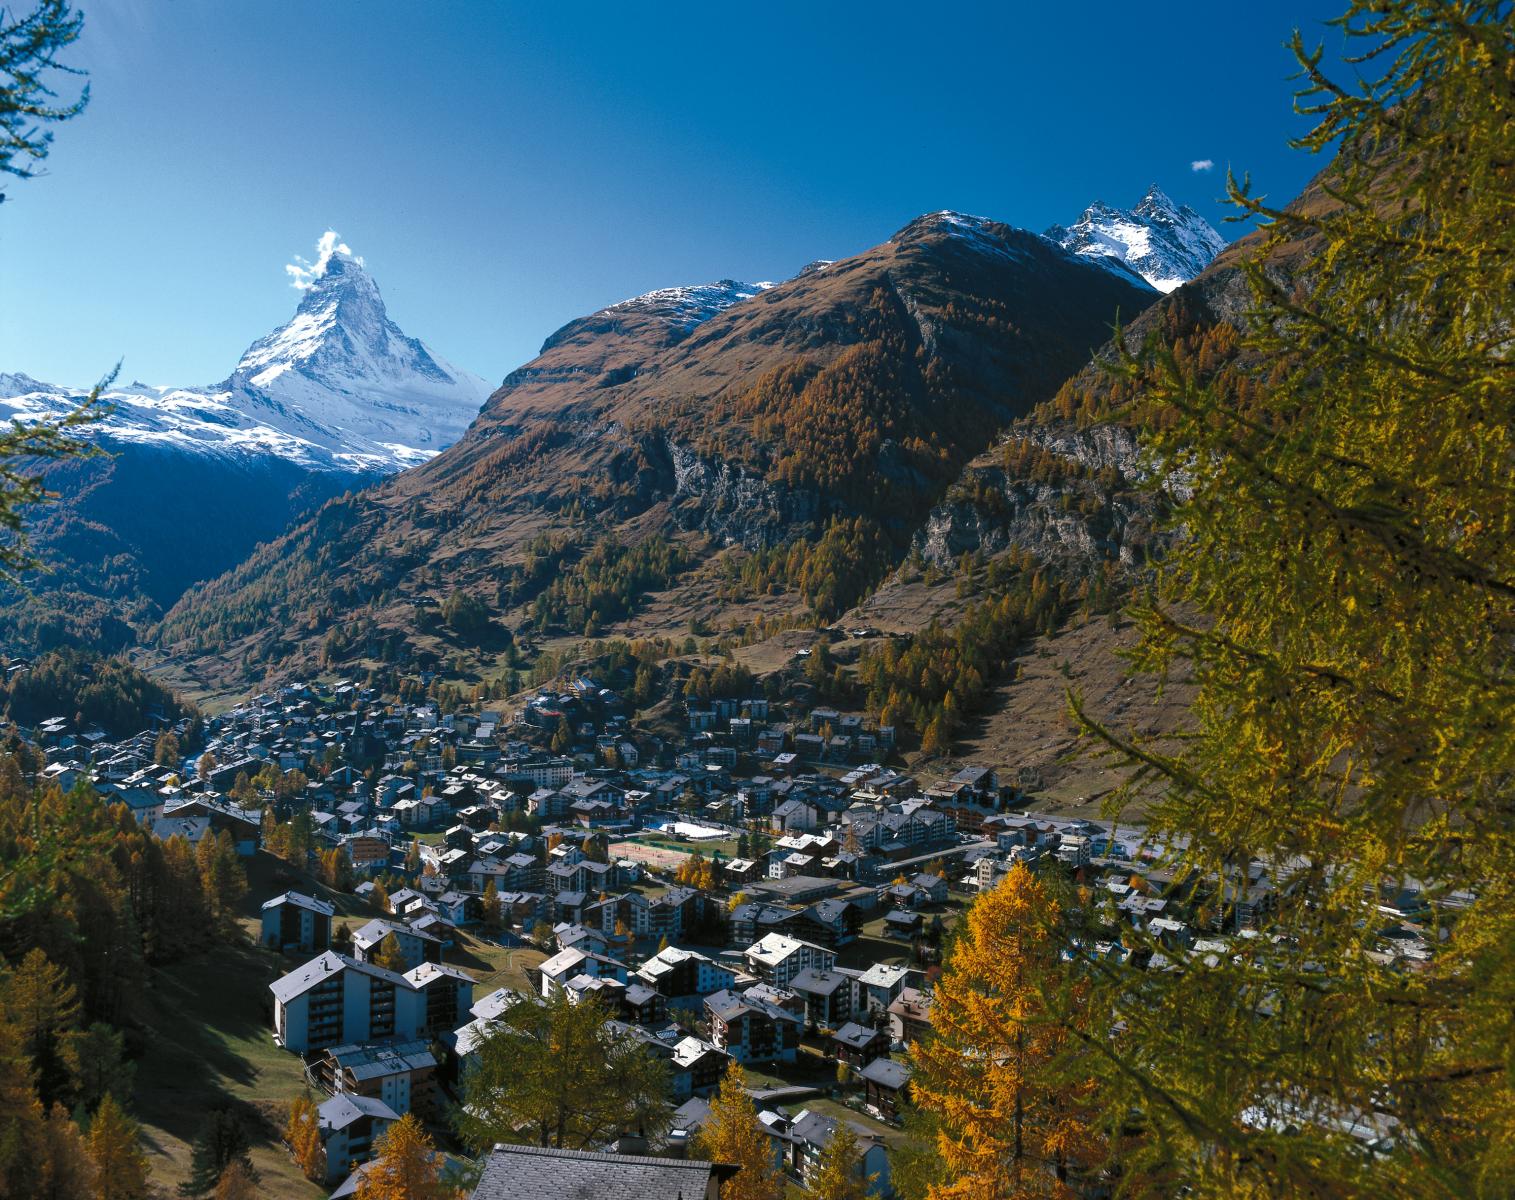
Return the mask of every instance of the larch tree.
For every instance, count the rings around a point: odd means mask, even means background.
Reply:
[[[320,1134],[318,1109],[309,1093],[303,1092],[291,1100],[284,1136],[296,1163],[306,1178],[316,1181],[324,1179],[325,1172],[324,1155]]]
[[[263,1194],[259,1186],[256,1174],[241,1160],[233,1162],[225,1169],[217,1183],[213,1194],[214,1200],[260,1200]]]
[[[722,1200],[782,1200],[785,1190],[785,1180],[776,1163],[772,1142],[758,1118],[756,1108],[746,1089],[746,1075],[740,1064],[733,1061],[729,1066],[710,1105],[708,1118],[698,1134],[695,1147],[698,1154],[710,1161],[738,1166],[741,1171],[723,1185]]]
[[[44,1125],[43,1177],[36,1191],[30,1194],[37,1200],[88,1200],[95,1194],[96,1170],[85,1138],[67,1110],[55,1103]]]
[[[487,882],[482,896],[483,918],[483,926],[486,933],[493,935],[499,932],[501,925],[501,909],[498,889],[493,878]]]
[[[1019,863],[968,911],[965,930],[955,940],[934,993],[930,1034],[913,1045],[913,1103],[932,1114],[936,1149],[943,1168],[928,1193],[930,1200],[1011,1200],[1022,1197],[1074,1197],[1076,1184],[1102,1157],[1102,1144],[1092,1124],[1091,1081],[1068,1069],[1072,1048],[1065,1014],[1076,1012],[1084,988],[1062,961],[1063,930],[1060,907],[1047,886]]]
[[[71,1104],[75,1083],[68,1040],[78,1026],[82,1010],[77,990],[62,967],[51,962],[40,948],[33,947],[16,966],[0,977],[0,998],[6,1019],[17,1031],[33,1071],[39,1096],[44,1106],[66,1097]]]
[[[88,1139],[90,1153],[95,1169],[94,1200],[143,1200],[149,1193],[147,1158],[139,1143],[139,1127],[108,1094],[101,1103],[90,1124]]]
[[[381,939],[373,960],[375,965],[390,971],[403,974],[409,967],[405,954],[395,933],[391,931]]]
[[[239,1165],[254,1182],[257,1178],[249,1158],[250,1140],[244,1121],[232,1110],[224,1107],[212,1109],[192,1144],[189,1178],[179,1185],[179,1195],[187,1197],[202,1196],[216,1189],[230,1167]]]
[[[45,1111],[36,1094],[33,1073],[18,1030],[7,1021],[0,1020],[0,1196],[10,1199],[34,1195],[44,1183],[46,1156],[41,1152],[47,1136]]]
[[[19,16],[0,8],[0,174],[23,180],[36,175],[52,144],[53,126],[82,113],[90,97],[87,84],[72,101],[61,99],[56,89],[61,75],[82,75],[59,58],[80,37],[84,17],[65,0],[41,0],[28,14]],[[50,498],[39,465],[51,461],[96,453],[89,443],[78,438],[78,430],[105,415],[101,393],[114,378],[114,373],[97,385],[78,408],[58,420],[14,423],[0,432],[0,578],[12,577],[34,563],[27,544],[24,518],[27,510]]]
[[[1135,769],[1127,795],[1146,794],[1149,841],[1168,867],[1210,896],[1208,916],[1222,921],[1251,864],[1266,869],[1274,887],[1257,932],[1213,959],[1167,954],[1168,970],[1139,970],[1160,948],[1147,938],[1124,967],[1091,955],[1082,963],[1099,1017],[1083,1043],[1110,1123],[1138,1131],[1116,1161],[1123,1178],[1165,1178],[1170,1193],[1192,1196],[1491,1197],[1515,1192],[1515,548],[1515,21],[1508,1],[1353,0],[1340,22],[1352,66],[1344,83],[1295,35],[1303,82],[1295,107],[1314,122],[1297,147],[1331,157],[1312,191],[1289,209],[1274,208],[1234,178],[1228,186],[1239,213],[1263,226],[1239,257],[1252,293],[1235,367],[1246,388],[1228,387],[1159,341],[1127,357],[1131,409],[1158,479],[1184,478],[1154,593],[1140,606],[1139,668],[1195,680],[1188,736],[1167,743],[1084,722]],[[1388,951],[1383,895],[1417,888],[1427,961],[1411,965]]]
[[[562,990],[548,1000],[524,999],[507,1008],[491,1025],[478,1047],[478,1064],[466,1080],[465,1101],[457,1111],[458,1131],[467,1143],[481,1150],[497,1142],[516,1142],[567,1149],[592,1149],[627,1131],[653,1136],[666,1126],[668,1080],[665,1067],[644,1044],[621,1036],[612,1029],[608,1012],[596,1001],[573,1002]]]
[[[864,1173],[862,1154],[856,1133],[848,1121],[841,1120],[820,1154],[813,1179],[805,1191],[806,1200],[867,1200],[869,1186],[875,1177]]]
[[[409,1113],[379,1136],[375,1143],[373,1164],[363,1175],[356,1190],[356,1200],[456,1200],[458,1190],[444,1182],[441,1175],[442,1160],[414,1113]]]

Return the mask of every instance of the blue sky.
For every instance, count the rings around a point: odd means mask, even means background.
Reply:
[[[288,318],[297,300],[283,267],[331,227],[368,263],[397,322],[445,357],[494,381],[532,356],[546,335],[572,317],[655,287],[723,278],[781,279],[816,257],[839,258],[880,242],[918,213],[950,207],[1038,230],[1074,219],[1090,200],[1133,205],[1152,181],[1219,224],[1225,166],[1250,170],[1260,189],[1286,200],[1319,165],[1284,144],[1302,125],[1290,110],[1292,62],[1282,44],[1293,26],[1339,45],[1324,23],[1342,4],[959,4],[825,3],[582,5],[331,0],[85,0],[86,30],[71,60],[89,70],[95,98],[84,116],[59,128],[45,178],[12,184],[0,213],[0,367],[56,383],[86,384],[120,358],[125,380],[193,385],[222,379],[249,342]]]

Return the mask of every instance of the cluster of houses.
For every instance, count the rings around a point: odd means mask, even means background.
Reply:
[[[242,854],[256,853],[268,821],[304,823],[317,849],[340,850],[362,897],[384,898],[373,919],[339,932],[332,904],[294,890],[264,900],[261,938],[296,964],[271,985],[273,1037],[303,1060],[308,1079],[328,1095],[319,1113],[332,1185],[362,1169],[379,1134],[408,1111],[439,1121],[495,1019],[521,997],[503,989],[475,997],[473,977],[446,959],[461,930],[549,952],[531,976],[538,997],[592,998],[608,1008],[622,1036],[642,1042],[667,1064],[675,1122],[659,1157],[618,1156],[662,1172],[709,1118],[709,1098],[732,1061],[779,1076],[823,1054],[843,1075],[876,1192],[888,1191],[889,1169],[880,1127],[896,1121],[910,1082],[905,1049],[930,1026],[931,990],[925,950],[971,895],[992,888],[1018,863],[1077,877],[1107,936],[1090,949],[1109,958],[1221,957],[1254,930],[1286,882],[1256,862],[1223,879],[1178,879],[1142,850],[1137,832],[1030,813],[1018,788],[983,766],[927,782],[883,765],[893,732],[821,706],[792,717],[763,696],[688,702],[681,739],[634,730],[618,695],[588,677],[509,712],[443,713],[430,702],[389,702],[354,683],[289,685],[205,721],[203,742],[177,763],[154,762],[160,732],[190,733],[166,721],[119,741],[61,718],[22,732],[44,752],[46,776],[67,788],[84,779],[162,837],[231,834]],[[803,1104],[758,1103],[777,1161],[802,1185],[843,1117]],[[1384,900],[1381,955],[1414,960],[1430,956],[1416,923],[1421,902],[1412,887]],[[476,1193],[488,1198],[500,1172],[549,1170],[531,1151],[500,1147]],[[241,806],[230,797],[271,768],[304,776]],[[583,1154],[572,1169],[593,1176],[603,1155]],[[680,873],[697,852],[708,872]]]

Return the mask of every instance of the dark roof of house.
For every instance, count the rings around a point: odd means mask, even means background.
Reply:
[[[863,1078],[888,1089],[898,1091],[909,1081],[912,1071],[908,1063],[885,1058],[879,1058],[870,1063],[859,1072]]]
[[[863,1049],[869,1046],[881,1036],[881,1031],[852,1022],[848,1022],[833,1034],[833,1039],[855,1049]]]
[[[708,1162],[609,1154],[513,1145],[497,1145],[491,1153],[472,1200],[678,1200],[700,1200],[706,1193],[712,1173],[723,1176],[731,1171]]]
[[[849,977],[833,971],[824,971],[807,968],[794,977],[790,983],[791,990],[805,992],[817,995],[828,995],[849,982]]]

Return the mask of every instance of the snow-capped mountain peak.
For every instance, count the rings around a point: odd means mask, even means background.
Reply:
[[[302,296],[292,320],[251,344],[227,379],[208,388],[117,387],[107,394],[116,411],[93,430],[96,436],[119,441],[168,444],[209,453],[272,453],[314,469],[387,473],[420,463],[459,439],[492,389],[483,379],[448,364],[390,320],[378,288],[362,261],[329,232],[318,244],[318,260],[288,268]],[[18,376],[0,376],[0,416],[44,415],[73,401],[74,393]]]
[[[1223,237],[1192,208],[1176,204],[1154,183],[1135,207],[1126,211],[1096,200],[1072,226],[1051,226],[1044,235],[1069,250],[1116,269],[1119,263],[1136,272],[1159,291],[1170,292],[1200,273],[1227,243]]]

